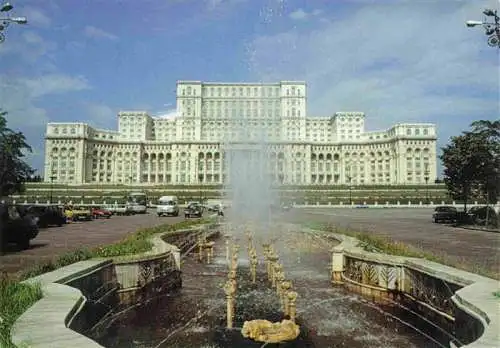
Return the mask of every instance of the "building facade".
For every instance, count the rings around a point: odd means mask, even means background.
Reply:
[[[142,111],[123,111],[118,113],[118,130],[102,130],[83,123],[48,123],[46,133],[45,162],[45,182],[76,184],[88,183],[105,184],[223,184],[228,180],[227,149],[248,150],[255,153],[264,151],[268,157],[268,173],[275,183],[294,185],[406,185],[423,184],[436,178],[436,125],[418,123],[398,124],[384,131],[364,131],[365,114],[361,112],[338,112],[328,117],[307,117],[307,91],[305,82],[285,81],[264,84],[242,83],[206,83],[198,81],[178,81],[177,86],[177,111],[175,117],[152,117]]]

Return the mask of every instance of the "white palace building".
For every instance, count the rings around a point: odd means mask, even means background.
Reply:
[[[275,183],[294,185],[407,185],[424,184],[427,179],[436,179],[436,129],[434,124],[413,123],[397,124],[384,131],[364,131],[365,116],[364,112],[339,112],[327,117],[312,117],[307,115],[307,91],[305,82],[285,81],[274,83],[209,83],[197,81],[178,81],[177,86],[177,117],[152,117],[143,111],[123,111],[118,113],[118,131],[97,129],[83,123],[48,123],[46,133],[45,162],[45,181],[57,183],[136,184],[154,185],[165,184],[222,184],[228,180],[227,150],[233,146],[250,152],[265,148],[268,159],[268,173]]]

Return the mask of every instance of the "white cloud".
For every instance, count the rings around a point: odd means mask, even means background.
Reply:
[[[23,30],[17,37],[16,39],[7,38],[8,42],[0,45],[0,57],[9,55],[14,56],[22,62],[31,64],[35,63],[39,64],[39,58],[46,56],[46,57],[50,57],[57,47],[57,44],[51,41],[46,40],[34,31],[28,30]]]
[[[60,74],[49,74],[40,76],[36,78],[28,77],[12,77],[5,75],[0,75],[0,107],[8,112],[8,121],[10,127],[18,129],[22,131],[28,128],[35,128],[43,134],[46,123],[49,122],[46,110],[37,106],[37,101],[40,97],[48,95],[59,94],[86,89],[90,88],[86,80],[80,77],[73,77]]]
[[[110,106],[102,104],[90,103],[85,103],[84,107],[88,116],[86,120],[82,120],[82,122],[87,122],[93,127],[105,129],[117,129],[117,111],[112,109]]]
[[[38,8],[31,6],[25,6],[20,10],[15,12],[23,16],[27,17],[29,26],[40,27],[45,28],[50,26],[52,22],[50,18],[46,15],[44,11]]]
[[[246,0],[205,0],[206,7],[210,10],[216,9],[221,7],[222,6],[229,6],[242,3],[248,1]]]
[[[296,28],[274,35],[257,37],[249,47],[249,64],[259,79],[269,81],[283,79],[307,80],[308,86],[308,108],[311,115],[329,116],[336,111],[358,110],[366,112],[369,129],[385,128],[397,122],[419,121],[437,123],[441,143],[447,141],[450,136],[466,129],[472,120],[482,118],[499,118],[498,50],[486,46],[483,30],[468,30],[463,22],[468,19],[482,18],[481,10],[494,2],[484,1],[473,4],[463,1],[434,2],[407,2],[396,4],[370,4],[326,23],[318,23],[308,28]]]
[[[209,9],[213,9],[218,7],[222,5],[224,1],[225,0],[205,0],[206,4],[206,5]]]
[[[92,26],[89,25],[84,28],[84,35],[85,35],[90,38],[100,39],[117,40],[118,38],[117,36],[111,33],[99,28]]]
[[[289,17],[296,20],[300,20],[305,19],[308,15],[309,14],[302,9],[298,9],[290,13]]]
[[[307,12],[301,8],[289,13],[289,17],[294,20],[305,20],[315,16],[317,16],[323,13],[323,11],[319,9],[316,9],[310,12]]]
[[[161,118],[170,119],[178,118],[180,115],[177,111],[176,109],[171,109],[166,111],[158,113],[155,117]]]
[[[88,89],[90,88],[90,86],[85,78],[81,76],[74,77],[61,74],[50,74],[35,78],[22,78],[18,79],[19,83],[25,86],[30,95],[31,98],[38,98],[47,95],[63,93]]]
[[[0,75],[0,108],[8,112],[7,119],[9,127],[23,132],[33,149],[33,153],[26,157],[35,168],[43,168],[43,137],[45,133],[46,124],[54,119],[54,115],[49,115],[46,109],[40,106],[39,102],[44,100],[40,97],[51,95],[79,91],[90,88],[86,80],[81,77],[73,77],[59,73],[55,74],[40,75],[39,77],[30,77],[20,76]]]
[[[43,168],[43,137],[45,132],[46,124],[59,116],[49,114],[44,105],[47,96],[76,92],[92,88],[84,76],[72,76],[59,70],[56,64],[55,53],[58,44],[44,38],[44,31],[33,31],[28,28],[33,27],[45,28],[53,22],[43,11],[35,7],[27,6],[16,10],[16,15],[24,15],[28,17],[28,26],[15,31],[11,32],[6,43],[0,46],[0,59],[5,68],[0,71],[0,108],[8,112],[7,119],[9,127],[23,132],[34,151],[28,158],[31,163],[37,168]]]

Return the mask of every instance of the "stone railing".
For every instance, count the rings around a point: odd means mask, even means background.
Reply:
[[[79,262],[27,280],[24,282],[42,285],[43,297],[18,318],[11,331],[12,342],[19,347],[43,347],[48,346],[61,347],[70,345],[75,348],[83,347],[88,348],[101,346],[89,337],[99,337],[100,329],[108,316],[123,306],[129,306],[170,290],[181,284],[180,269],[181,250],[175,245],[165,242],[161,234],[151,238],[153,247],[151,251],[139,255],[112,259],[97,259]],[[204,231],[208,236],[218,232],[213,225],[202,225],[194,228],[162,235],[174,234],[179,242],[182,234],[189,240]]]
[[[300,208],[328,207],[337,208],[435,208],[436,206],[447,205],[461,208],[463,207],[463,203],[452,201],[428,201],[430,202],[419,200],[398,200],[395,204],[388,201],[381,200],[370,203],[361,199],[356,199],[355,202],[348,203],[350,201],[336,203],[328,202],[307,201],[302,204],[292,202],[293,207]],[[51,203],[61,205],[67,204],[90,207],[103,205],[106,206],[124,206],[125,203],[122,204],[115,200],[92,200],[91,203],[86,203],[82,200],[74,200],[64,201],[58,200]],[[31,205],[44,205],[51,204],[49,200],[37,200],[33,202],[29,202],[26,200],[13,199],[12,204]],[[486,204],[476,201],[468,204],[467,207],[479,206],[483,206]],[[180,206],[185,206],[188,202],[187,200],[185,201],[180,201]],[[490,205],[493,207],[500,207],[500,202],[497,202],[496,205]],[[149,208],[156,208],[156,204],[150,204]]]
[[[500,287],[499,281],[422,259],[368,252],[361,248],[357,239],[335,233],[333,237],[342,242],[332,250],[332,282],[369,298],[375,302],[399,308],[403,314],[413,317],[443,341],[448,341],[451,347],[459,346],[473,348],[500,347],[500,298],[493,295]]]
[[[358,199],[356,203],[342,202],[338,204],[315,202],[305,202],[305,204],[294,204],[293,206],[297,208],[331,207],[334,208],[434,208],[438,206],[445,205],[463,208],[463,203],[459,203],[454,201],[447,201],[449,202],[441,201],[437,202],[433,201],[428,202],[424,201],[418,201],[404,200],[398,201],[394,204],[382,200],[378,202],[377,201],[372,204],[365,202],[359,202]],[[467,207],[479,206],[483,206],[486,204],[475,201],[468,204]],[[490,206],[500,206],[500,201],[495,205]]]
[[[179,249],[181,258],[193,248],[197,244],[200,237],[211,239],[218,236],[221,232],[216,228],[218,224],[213,224],[215,225],[208,226],[208,234],[206,231],[200,230],[194,233],[190,233],[189,235],[186,235],[181,232],[175,232],[163,235],[162,237],[163,241],[169,244],[177,246]]]

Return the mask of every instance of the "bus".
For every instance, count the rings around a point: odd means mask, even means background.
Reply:
[[[145,193],[141,192],[132,192],[130,193],[129,193],[126,200],[127,204],[127,206],[130,210],[132,212],[136,214],[145,214],[147,211],[147,196]]]

